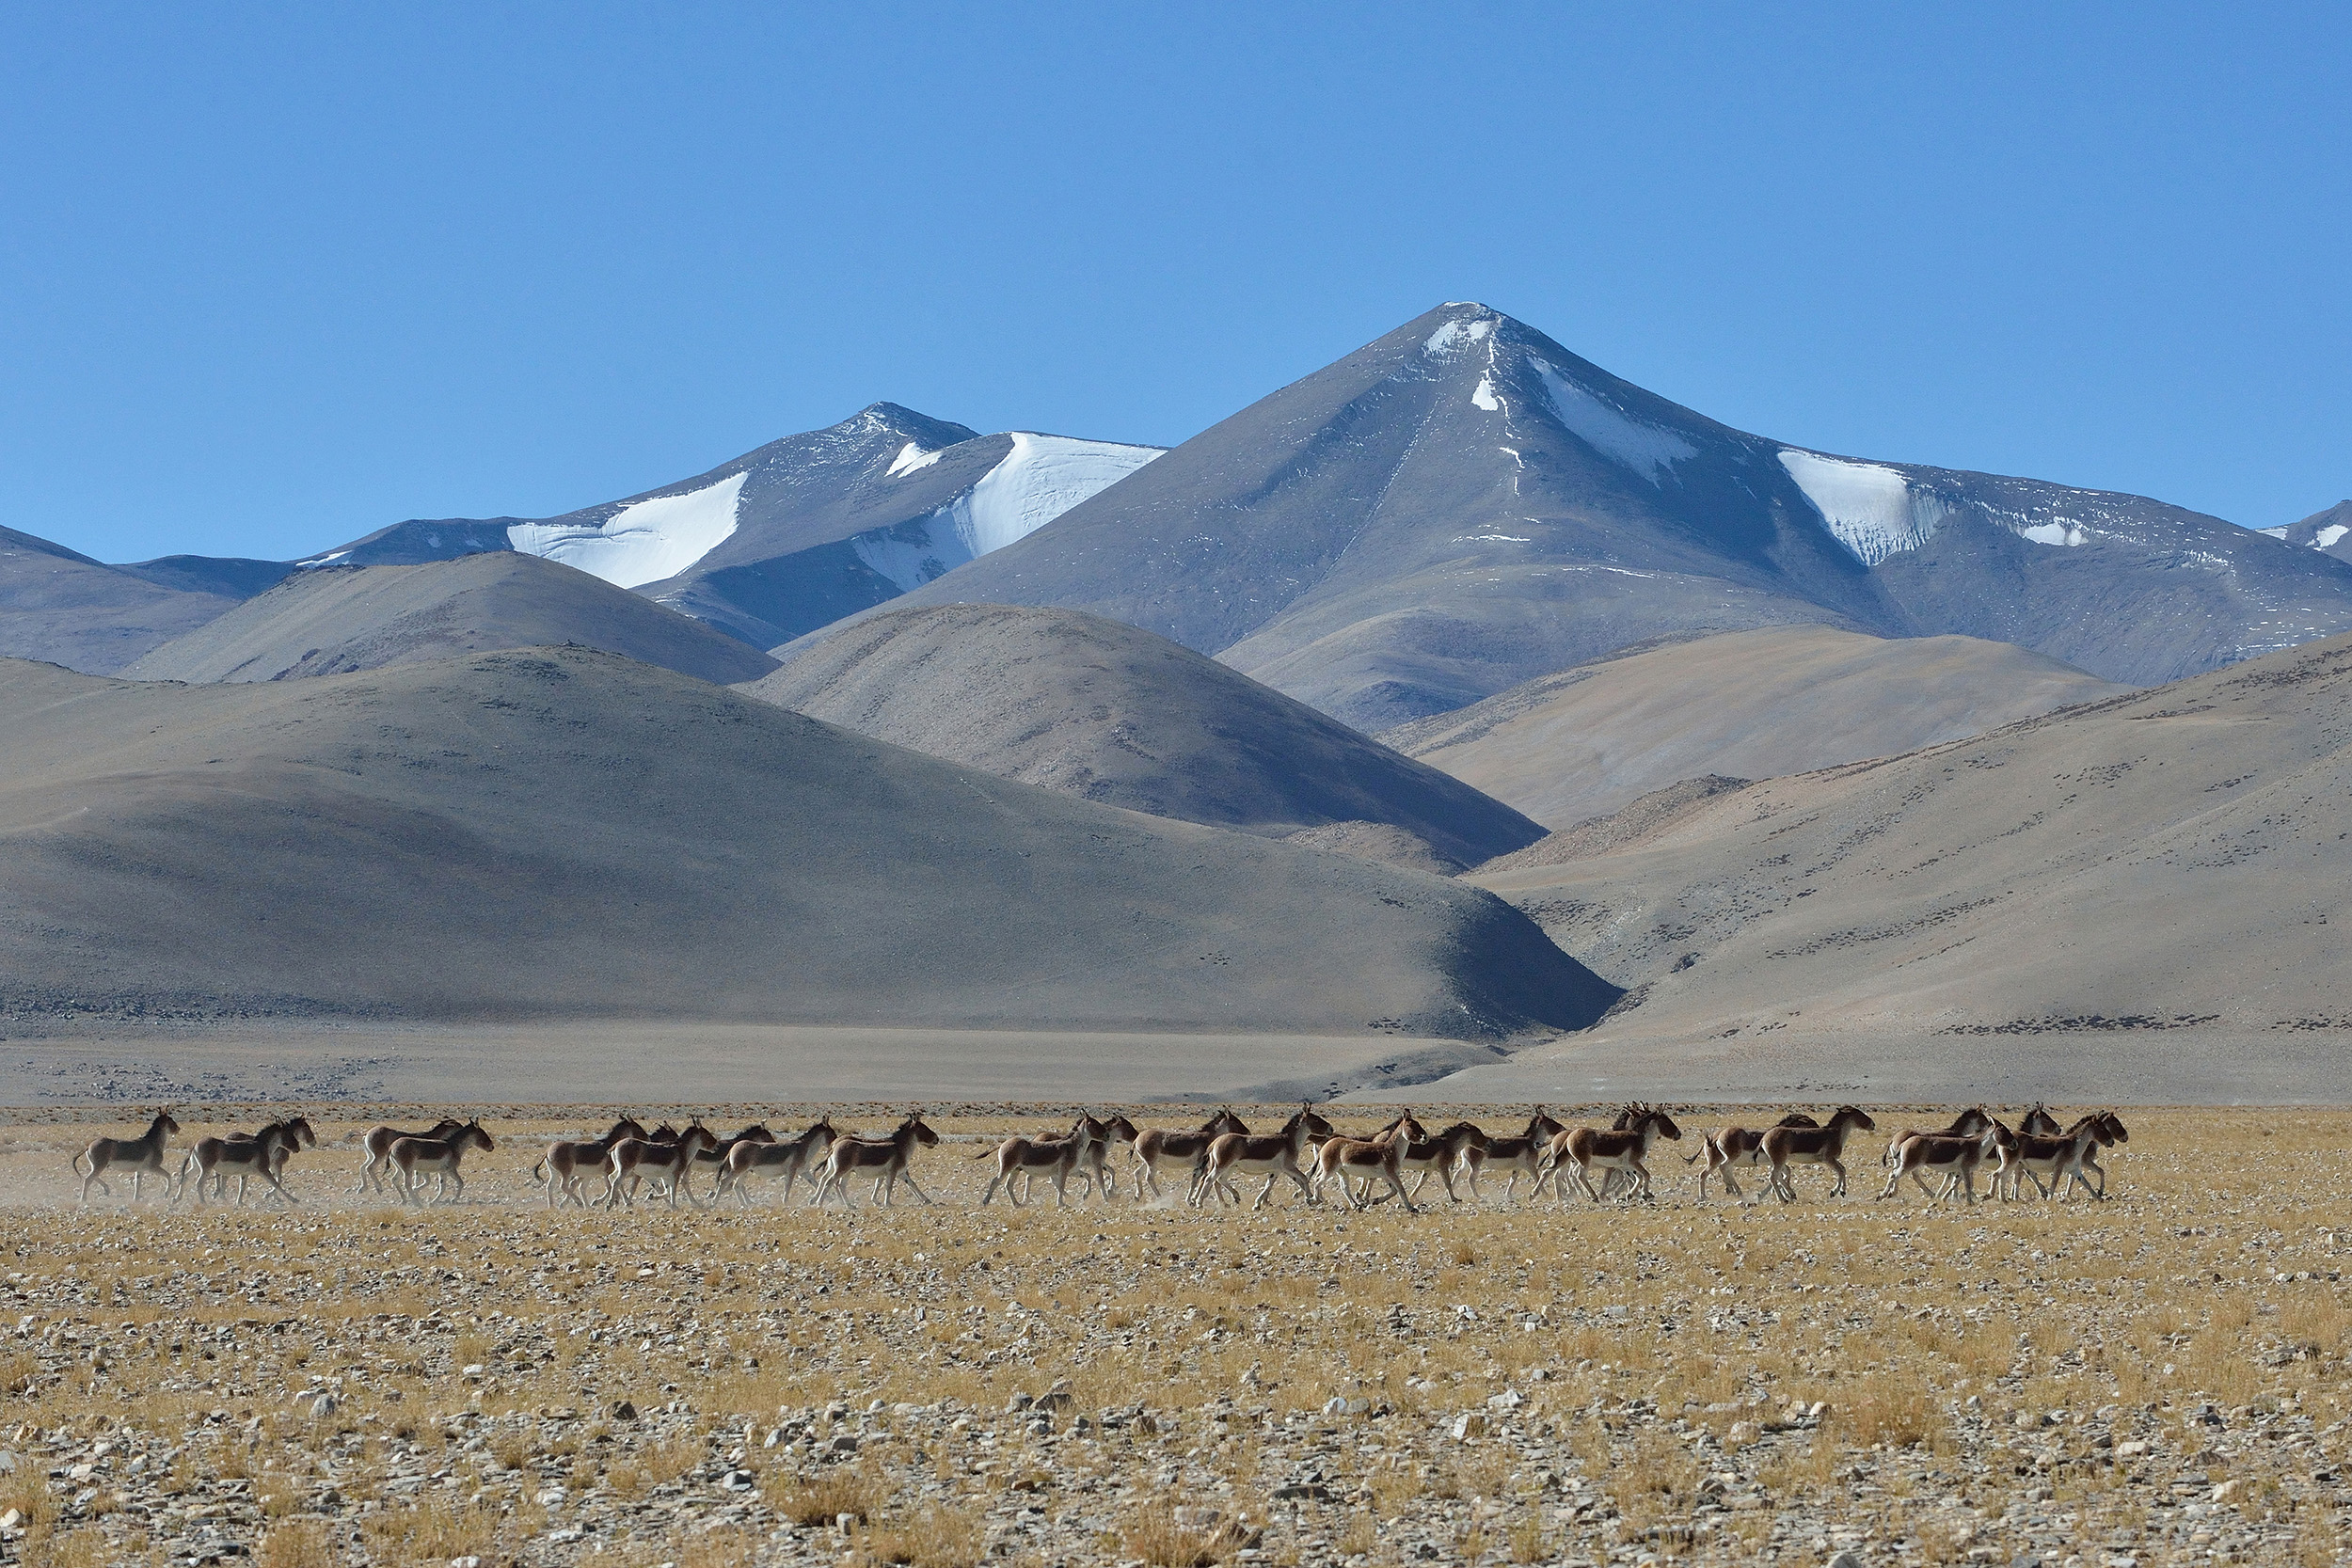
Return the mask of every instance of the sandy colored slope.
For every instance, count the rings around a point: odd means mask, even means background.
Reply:
[[[974,768],[1133,810],[1276,836],[1341,822],[1378,823],[1402,829],[1458,868],[1516,849],[1541,835],[1538,824],[1436,768],[1410,761],[1313,709],[1162,637],[1086,612],[1048,608],[959,605],[886,610],[818,641],[747,690],[802,713]]]
[[[2352,638],[2340,638],[1908,755],[1758,784],[1701,804],[1665,832],[1585,860],[1474,874],[1542,920],[1560,942],[1614,982],[1646,990],[1605,1025],[1596,1047],[1659,1060],[1707,1053],[1776,1055],[1785,1070],[1944,1052],[1942,1041],[2094,1061],[2113,1039],[2193,1060],[2201,1053],[2311,1057],[2310,1039],[2352,1040],[2341,979],[2352,886]],[[2352,1093],[2352,1062],[2339,1046],[2315,1069]],[[2208,1055],[2207,1075],[2228,1071],[2229,1055]]]
[[[156,649],[121,672],[127,678],[241,683],[347,673],[494,649],[574,643],[619,654],[719,684],[754,678],[774,667],[768,656],[703,624],[568,566],[530,555],[501,551],[422,563],[319,568],[303,571],[179,640]]]
[[[1711,773],[1754,781],[1897,753],[1976,734],[2062,706],[2110,697],[2131,689],[2013,645],[1958,636],[1884,640],[1813,624],[1732,633],[1666,645],[1537,678],[1468,707],[1385,732],[1380,738],[1406,754],[1437,766],[1556,830],[1615,811],[1662,786]]]
[[[0,1019],[27,1033],[43,1020],[301,1018],[506,1020],[589,1017],[901,1025],[1420,1033],[1455,1037],[1589,1020],[1613,995],[1501,901],[1458,882],[1076,800],[901,750],[666,671],[589,649],[509,651],[310,680],[199,687],[102,680],[21,661],[0,670]]]

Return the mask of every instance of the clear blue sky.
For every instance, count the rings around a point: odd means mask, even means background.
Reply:
[[[1486,300],[1626,377],[1731,424],[1834,451],[2010,472],[2154,495],[2258,527],[2287,522],[2352,493],[2352,13],[2341,5],[1851,7],[535,6],[11,6],[0,24],[0,522],[116,561],[177,551],[289,557],[411,515],[549,515],[663,483],[882,398],[970,424],[1171,443],[1445,299]]]

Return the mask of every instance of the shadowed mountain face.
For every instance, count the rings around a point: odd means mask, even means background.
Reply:
[[[2352,562],[2352,499],[2347,499],[2285,528],[2262,531],[2291,545],[2318,550],[2339,561]]]
[[[570,643],[606,650],[719,684],[753,679],[775,668],[773,659],[697,622],[566,566],[512,551],[420,564],[309,569],[141,658],[121,673],[128,678],[236,683],[340,673],[495,649]]]
[[[1615,996],[1491,895],[1446,879],[1097,805],[926,757],[665,671],[585,648],[510,651],[309,680],[197,687],[101,680],[26,662],[0,662],[0,1018],[430,1018],[485,1021],[604,1017],[981,1026],[1360,1031],[1373,1024],[1459,1038],[1590,1022]]]
[[[784,437],[692,479],[552,518],[442,519],[404,522],[307,562],[304,565],[414,563],[487,551],[521,551],[567,563],[766,648],[881,603],[1020,536],[1158,455],[1156,449],[1025,433],[988,436],[882,402],[831,428]]]
[[[1743,779],[1770,778],[1897,753],[1977,734],[2062,706],[2114,696],[2130,689],[2011,645],[1959,637],[1881,640],[1815,625],[1728,634],[1640,650],[1523,684],[1470,706],[1386,732],[1383,742],[1445,770],[1557,830],[1615,811],[1662,787],[1716,771]]]
[[[2193,1053],[2206,1037],[2287,1043],[2310,1029],[2343,1029],[2341,930],[2352,912],[2352,851],[2343,806],[2352,788],[2352,636],[2280,653],[2177,684],[2024,721],[1986,735],[1895,757],[1628,809],[1655,820],[1580,831],[1588,853],[1554,859],[1545,845],[1470,875],[1544,920],[1556,940],[1613,981],[1647,990],[1609,1025],[1613,1037],[1675,1042],[1767,1037],[1800,1054],[1805,1040],[1853,1040],[1883,1061],[1950,1038],[2065,1037],[2085,1051],[2101,1036],[2173,1039]],[[2330,1099],[2352,1081],[2350,1063],[2336,1073]]]
[[[37,537],[0,527],[0,657],[36,659],[90,673],[112,673],[157,646],[217,617],[284,572],[275,563],[177,556],[132,566],[108,565]]]
[[[916,602],[1045,603],[1104,613],[1185,643],[1369,732],[1453,708],[1644,641],[1805,622],[1900,636],[1952,633],[2019,643],[2115,681],[2150,685],[2352,627],[2352,567],[2156,500],[2018,479],[1830,456],[1727,428],[1609,374],[1522,324],[1476,305],[1448,305],[1248,407],[1025,538],[914,594]]]
[[[1317,841],[1334,847],[1457,868],[1532,843],[1543,830],[1513,810],[1202,656],[1137,628],[1074,610],[1003,606],[957,606],[885,611],[808,643],[783,669],[745,689],[771,702],[876,737],[1003,776],[1135,810],[1274,836],[1343,823],[1381,824],[1401,832]]]

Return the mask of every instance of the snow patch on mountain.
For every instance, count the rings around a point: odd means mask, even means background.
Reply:
[[[1465,322],[1448,322],[1437,329],[1424,343],[1423,354],[1433,357],[1445,357],[1484,341],[1493,329],[1494,324],[1489,318]]]
[[[2085,543],[2086,534],[2079,525],[2059,522],[2025,528],[2018,531],[2021,537],[2042,545],[2059,546],[2078,546]]]
[[[2324,550],[2331,547],[2352,531],[2352,527],[2334,523],[2317,531],[2313,538],[2312,547]]]
[[[885,477],[897,477],[902,474],[915,472],[937,462],[943,450],[926,451],[914,442],[908,442],[900,450],[887,468]]]
[[[2287,540],[2290,531],[2287,527],[2280,527],[2253,531],[2265,535],[2283,542]]]
[[[1161,449],[1012,432],[1012,451],[961,501],[975,557],[1011,544],[1163,454]]]
[[[1545,360],[1530,358],[1529,363],[1538,374],[1558,419],[1573,434],[1604,455],[1659,485],[1673,464],[1697,456],[1697,449],[1674,432],[1634,418],[1602,397],[1565,377]]]
[[[1493,389],[1491,377],[1483,376],[1471,395],[1472,404],[1483,410],[1490,412],[1498,411],[1502,406]]]
[[[905,591],[912,591],[959,565],[1015,542],[1159,456],[1162,449],[1013,432],[1011,451],[967,492],[926,517],[895,528],[856,535],[850,541],[861,562]]]
[[[513,525],[506,531],[510,548],[563,562],[627,589],[662,579],[685,570],[736,531],[738,504],[746,475],[739,472],[701,490],[642,500],[619,510],[599,525],[529,523]]]
[[[1874,565],[1893,554],[1916,548],[1930,539],[1947,512],[1944,504],[1931,495],[1914,490],[1901,472],[1881,465],[1835,459],[1796,449],[1782,449],[1777,456],[1831,531],[1864,565]]]

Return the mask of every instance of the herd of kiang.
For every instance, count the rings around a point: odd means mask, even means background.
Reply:
[[[1504,1180],[1503,1199],[1516,1198],[1521,1179],[1566,1202],[1571,1181],[1592,1202],[1654,1200],[1651,1149],[1684,1133],[1664,1109],[1627,1104],[1609,1129],[1565,1125],[1538,1106],[1521,1132],[1495,1136],[1464,1120],[1431,1134],[1407,1110],[1367,1137],[1343,1135],[1311,1103],[1269,1133],[1255,1132],[1227,1109],[1194,1129],[1137,1129],[1125,1116],[1080,1114],[1066,1132],[1007,1138],[973,1157],[995,1162],[980,1203],[991,1202],[1000,1187],[1016,1207],[1044,1180],[1065,1205],[1074,1180],[1082,1196],[1119,1196],[1114,1150],[1127,1149],[1135,1198],[1173,1199],[1178,1182],[1188,1204],[1242,1205],[1241,1181],[1262,1182],[1250,1208],[1265,1205],[1287,1181],[1307,1203],[1319,1203],[1335,1179],[1341,1197],[1358,1210],[1393,1198],[1409,1212],[1433,1176],[1452,1200],[1485,1200],[1480,1179]],[[928,1204],[910,1169],[915,1151],[941,1140],[916,1111],[884,1135],[840,1132],[826,1116],[788,1137],[755,1124],[723,1139],[696,1118],[682,1129],[621,1117],[599,1138],[553,1141],[530,1172],[549,1206],[633,1207],[640,1195],[707,1208],[732,1195],[748,1207],[755,1182],[776,1186],[782,1202],[805,1180],[811,1203],[854,1205],[853,1183],[871,1182],[872,1198],[888,1207],[899,1183]],[[2113,1111],[2090,1112],[2066,1127],[2038,1103],[2012,1129],[1978,1105],[1941,1129],[1899,1131],[1882,1149],[1889,1198],[1908,1176],[1931,1200],[1978,1199],[1978,1173],[1990,1176],[1989,1196],[2015,1201],[2029,1180],[2041,1197],[2106,1196],[2106,1176],[2096,1155],[2129,1137]],[[297,1200],[282,1180],[290,1159],[317,1141],[306,1117],[275,1121],[248,1135],[201,1138],[168,1167],[167,1143],[181,1128],[166,1109],[138,1139],[99,1138],[72,1161],[85,1202],[111,1173],[130,1176],[135,1202],[145,1176],[160,1179],[169,1200],[224,1198],[234,1176],[241,1205],[253,1180],[288,1204]],[[1693,1154],[1701,1200],[1713,1179],[1734,1198],[1745,1199],[1735,1176],[1743,1170],[1783,1202],[1795,1201],[1794,1167],[1821,1165],[1835,1176],[1830,1196],[1846,1195],[1848,1138],[1878,1131],[1872,1117],[1849,1104],[1821,1121],[1795,1113],[1766,1128],[1727,1126],[1705,1134]],[[361,1140],[365,1157],[355,1191],[391,1195],[404,1203],[450,1202],[463,1196],[465,1154],[496,1147],[479,1119],[446,1119],[418,1132],[378,1125]],[[695,1180],[707,1175],[708,1197],[696,1197]]]

